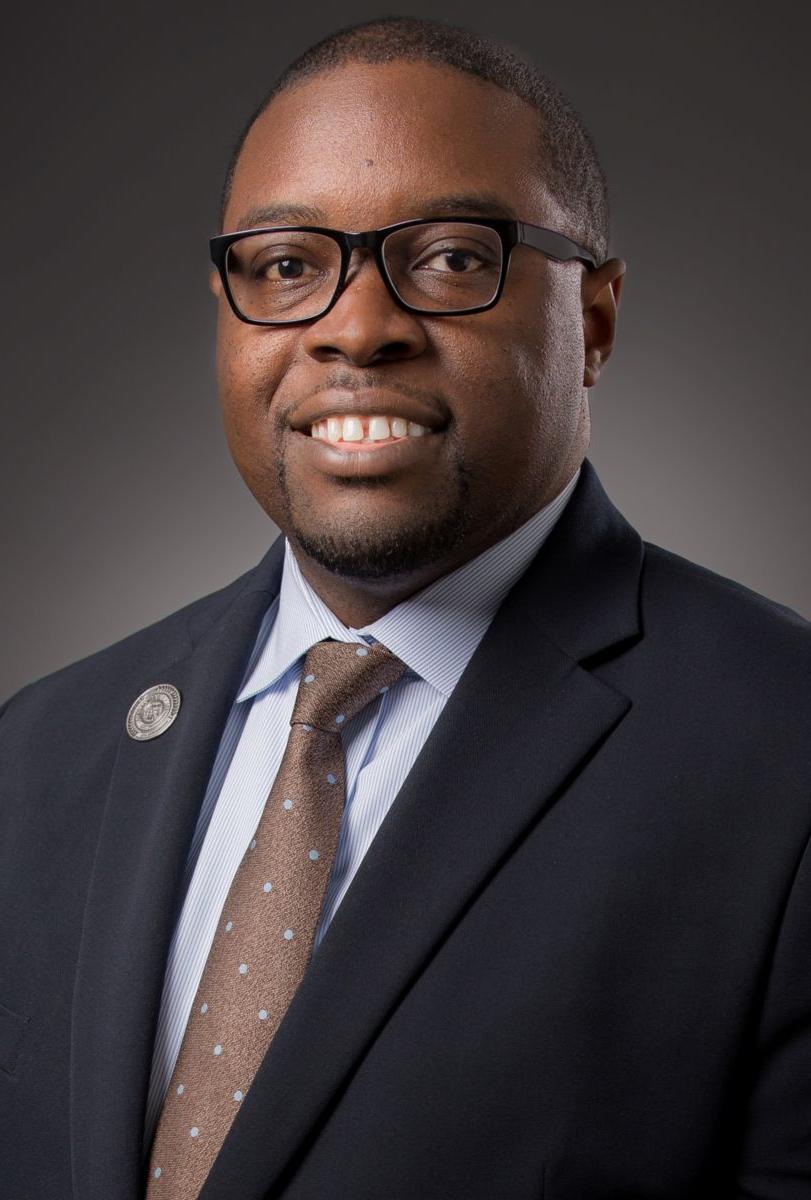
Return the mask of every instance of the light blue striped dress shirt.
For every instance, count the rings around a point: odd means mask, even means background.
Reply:
[[[347,793],[339,840],[314,944],[317,948],[373,839],[446,702],[502,602],[553,528],[578,481],[579,469],[556,498],[506,538],[405,601],[363,629],[346,628],[305,581],[287,543],[280,592],[263,619],[244,678],[225,726],[186,863],[184,882],[185,899],[169,950],[155,1043],[146,1114],[144,1151],[148,1152],[162,1102],[176,1062],[191,1009],[223,906],[234,876],[258,824],[285,749],[304,654],[321,639],[385,644],[409,669],[386,694],[355,717],[342,733],[346,763]]]

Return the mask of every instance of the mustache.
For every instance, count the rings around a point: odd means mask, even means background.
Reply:
[[[379,390],[417,400],[429,406],[446,423],[451,415],[451,409],[441,392],[403,380],[399,380],[373,369],[364,369],[357,371],[341,368],[331,372],[303,395],[291,400],[277,411],[275,423],[280,427],[287,425],[293,413],[306,401],[324,392],[339,391],[354,393]]]
[[[393,380],[380,373],[373,370],[354,372],[343,369],[333,373],[315,387],[311,394],[316,395],[323,391],[340,390],[351,392],[358,392],[366,390],[384,390],[397,392],[403,395],[436,404],[438,399],[445,404],[437,393],[401,380]]]

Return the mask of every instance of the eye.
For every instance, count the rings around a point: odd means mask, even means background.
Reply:
[[[274,268],[278,268],[279,274],[281,278],[298,278],[304,273],[305,265],[302,259],[290,257],[276,260],[265,265],[265,274],[271,273]]]
[[[254,278],[263,278],[271,282],[303,279],[309,274],[319,269],[306,262],[303,258],[294,256],[280,256],[272,259],[267,258],[254,265]]]
[[[304,245],[287,236],[283,239],[262,237],[246,239],[242,250],[242,263],[246,279],[258,284],[276,285],[314,282],[335,268],[336,249],[329,243],[320,243],[312,235]]]
[[[482,255],[465,247],[451,246],[440,248],[433,248],[431,253],[422,257],[419,262],[415,264],[415,269],[426,269],[459,274],[464,273],[469,273],[489,264]]]

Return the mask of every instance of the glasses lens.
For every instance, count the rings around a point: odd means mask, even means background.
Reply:
[[[384,242],[383,257],[395,290],[406,303],[425,311],[451,311],[477,307],[491,302],[498,291],[503,256],[501,239],[495,231],[481,225],[453,222],[438,222],[404,228],[389,235]]]
[[[236,305],[245,316],[256,320],[279,321],[296,321],[310,318],[322,312],[331,301],[340,272],[341,256],[339,245],[326,235],[295,230],[275,230],[251,235],[235,242],[229,247],[226,262],[228,280]]]

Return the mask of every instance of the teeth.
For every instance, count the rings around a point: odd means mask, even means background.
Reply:
[[[368,437],[370,441],[387,440],[390,436],[389,420],[384,416],[376,416],[369,419]]]
[[[428,428],[417,423],[398,417],[390,418],[384,415],[375,415],[368,417],[352,415],[343,417],[331,416],[313,424],[310,431],[312,437],[334,443],[345,441],[383,441],[391,438],[418,437],[423,436],[429,432]]]
[[[343,418],[342,429],[342,440],[347,441],[359,441],[363,439],[364,434],[362,421],[359,417],[348,416]]]

